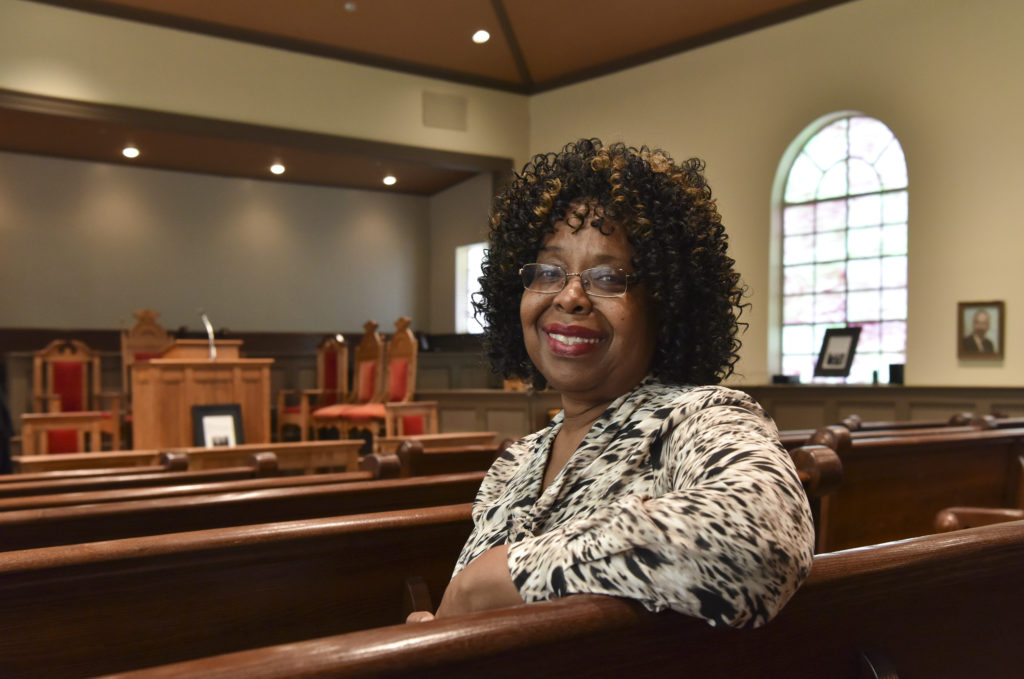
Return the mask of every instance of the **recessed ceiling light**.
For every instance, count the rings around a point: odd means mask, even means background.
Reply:
[[[482,29],[475,32],[472,37],[473,42],[477,44],[482,44],[487,42],[490,38],[490,33],[487,31]]]
[[[127,145],[122,150],[122,155],[127,158],[132,159],[137,158],[140,154],[139,149],[132,145]]]
[[[357,3],[351,0],[344,3],[344,9],[348,12],[355,12],[357,9]]]
[[[385,176],[382,180],[385,185],[390,186],[396,184],[397,180],[395,176],[389,174]]]
[[[270,172],[276,175],[282,175],[285,171],[285,165],[278,163],[276,163],[270,166]]]

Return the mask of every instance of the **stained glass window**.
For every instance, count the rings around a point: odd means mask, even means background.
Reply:
[[[782,373],[799,376],[801,382],[810,382],[826,328],[857,326],[863,327],[848,383],[871,382],[876,371],[881,381],[887,381],[889,363],[905,363],[907,303],[907,261],[908,179],[903,149],[887,125],[867,116],[853,115],[829,121],[805,143],[788,171],[782,206]],[[837,381],[835,377],[817,381]]]

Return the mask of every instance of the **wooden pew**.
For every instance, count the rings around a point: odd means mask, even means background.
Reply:
[[[61,479],[80,479],[114,475],[155,473],[163,471],[185,471],[188,467],[188,456],[183,453],[163,453],[157,457],[158,464],[134,467],[117,467],[90,469],[55,470],[51,471],[0,475],[0,487],[8,483],[20,483],[28,481],[43,481]]]
[[[458,554],[471,529],[470,503],[403,511],[231,527],[5,552],[0,560],[0,598],[7,614],[0,618],[0,665],[8,676],[70,677],[112,672],[390,624],[404,619],[408,589],[403,586],[411,576],[421,576],[421,586],[435,602],[444,590]],[[813,469],[821,458],[812,451],[802,457],[809,486],[829,475]],[[436,481],[429,477],[402,481],[410,484]]]
[[[935,515],[940,510],[951,506],[1018,507],[1024,498],[1022,460],[1024,453],[1024,429],[992,429],[980,431],[861,439],[852,439],[848,448],[839,447],[843,478],[839,490],[821,500],[818,551],[825,552],[924,535],[932,532]]]
[[[33,509],[114,503],[137,500],[180,497],[223,492],[253,492],[268,489],[304,486],[309,486],[366,481],[378,478],[397,478],[397,464],[395,470],[383,469],[376,473],[371,471],[341,472],[329,474],[292,475],[264,478],[255,478],[203,483],[190,483],[179,485],[92,491],[88,492],[44,494],[24,497],[0,498],[0,513]]]
[[[394,437],[378,437],[374,439],[374,453],[396,453],[400,445],[405,441],[412,440],[418,441],[427,449],[442,447],[477,445],[485,446],[497,444],[497,432],[454,432]]]
[[[789,430],[780,432],[780,438],[787,451],[805,444],[821,444],[831,446],[840,445],[835,434],[841,431],[843,440],[856,440],[872,438],[891,438],[905,436],[917,436],[929,434],[944,434],[956,432],[970,432],[994,428],[996,426],[989,420],[979,420],[966,424],[948,424],[930,427],[898,427],[890,429],[868,429],[852,431],[843,425],[830,425],[813,430]]]
[[[267,452],[249,454],[245,466],[193,471],[165,471],[150,473],[135,473],[111,475],[65,478],[37,481],[10,482],[0,485],[0,499],[44,495],[49,494],[78,493],[105,490],[116,490],[133,488],[207,483],[278,475],[277,455]]]
[[[301,471],[309,474],[319,469],[328,469],[336,471],[354,471],[358,469],[359,457],[358,452],[363,442],[358,440],[327,440],[317,441],[264,443],[212,448],[192,447],[174,448],[169,451],[159,450],[140,450],[40,455],[32,456],[16,455],[11,458],[16,473],[29,473],[58,470],[145,466],[154,464],[161,452],[181,452],[187,454],[190,460],[189,468],[195,470],[242,465],[247,455],[257,452],[274,452],[278,459],[279,467],[282,471]]]
[[[398,448],[396,454],[400,461],[400,476],[405,477],[473,471],[486,471],[500,454],[513,442],[508,438],[500,444],[441,446],[426,448],[420,440],[405,440]]]
[[[376,480],[214,493],[155,499],[131,500],[100,504],[0,512],[0,550],[17,550],[254,524],[287,521],[472,502],[483,477],[483,471],[402,479]]]
[[[936,532],[946,532],[1011,521],[1024,520],[1024,508],[953,507],[941,510],[936,516],[934,526]]]
[[[404,583],[411,575],[420,575],[436,598],[449,580],[456,559],[471,529],[470,504],[400,511],[253,525],[5,552],[0,560],[0,596],[5,612],[0,618],[0,667],[5,678],[40,677],[55,679],[95,675],[391,624],[404,620]]]
[[[816,556],[809,578],[775,620],[756,630],[723,630],[674,613],[651,614],[632,602],[590,594],[424,623],[392,626],[217,656],[121,674],[119,679],[166,679],[173,677],[283,679],[287,677],[342,677],[480,679],[561,678],[566,677],[655,679],[668,676],[738,679],[781,677],[789,679],[863,679],[867,677],[950,679],[966,677],[1016,679],[1024,666],[1019,634],[1024,618],[1024,521]]]

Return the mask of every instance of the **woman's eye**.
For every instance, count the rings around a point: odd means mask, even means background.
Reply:
[[[558,269],[552,268],[544,268],[539,271],[538,276],[539,278],[550,279],[555,279],[560,278],[562,274]]]

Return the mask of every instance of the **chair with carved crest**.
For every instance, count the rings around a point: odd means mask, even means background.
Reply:
[[[410,320],[407,316],[396,320],[396,331],[385,347],[377,330],[377,323],[371,320],[365,324],[363,338],[355,351],[354,390],[348,403],[319,409],[313,412],[314,428],[318,433],[321,428],[338,427],[341,437],[345,437],[352,428],[366,428],[374,435],[398,436],[437,432],[437,402],[412,402],[415,386],[417,359],[417,344],[415,336],[409,328]]]
[[[306,441],[312,422],[312,414],[315,410],[343,403],[348,394],[348,347],[341,333],[323,338],[317,349],[317,385],[316,389],[292,390],[282,390],[278,392],[277,405],[277,440],[284,441],[284,427],[290,425],[298,427],[301,441]]]
[[[130,367],[136,363],[160,357],[174,342],[173,337],[155,320],[160,314],[148,308],[133,312],[136,322],[130,329],[121,328],[122,391],[126,399],[130,398],[131,386]]]
[[[77,452],[86,450],[85,437],[89,434],[89,450],[99,450],[102,446],[100,435],[107,434],[111,439],[111,449],[120,448],[120,394],[101,392],[100,357],[79,340],[55,340],[35,354],[33,365],[33,412],[23,416],[22,443],[24,452]]]
[[[137,322],[129,329],[122,327],[120,335],[122,375],[122,391],[124,403],[124,435],[127,441],[131,440],[133,420],[131,402],[131,369],[137,363],[143,363],[160,356],[173,345],[174,339],[156,320],[160,313],[149,309],[132,312]]]

